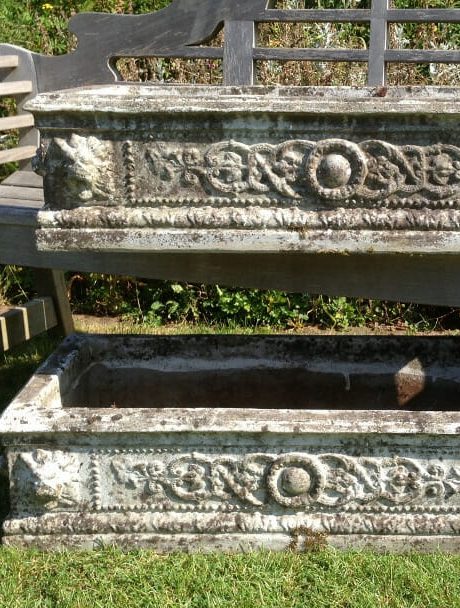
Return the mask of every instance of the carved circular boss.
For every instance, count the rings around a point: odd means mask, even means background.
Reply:
[[[269,493],[274,500],[279,504],[288,508],[301,508],[316,501],[324,489],[325,483],[323,472],[314,459],[301,455],[293,454],[280,457],[271,465],[267,478],[267,485]]]
[[[337,139],[330,139],[318,143],[308,157],[306,165],[306,176],[311,189],[323,198],[332,200],[349,198],[363,184],[367,173],[365,155],[357,145],[348,141]]]

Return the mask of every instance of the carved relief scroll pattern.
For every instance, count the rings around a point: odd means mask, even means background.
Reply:
[[[357,144],[340,138],[320,141],[292,140],[276,145],[265,143],[248,145],[232,140],[220,142],[207,147],[160,143],[146,145],[145,158],[151,171],[153,191],[159,195],[200,185],[205,194],[219,196],[262,195],[279,197],[293,200],[312,195],[330,203],[344,202],[351,198],[369,205],[393,196],[408,197],[419,193],[431,201],[458,196],[460,192],[460,147],[441,144],[426,147],[414,146],[396,146],[380,140],[369,140]]]
[[[227,510],[276,508],[326,511],[336,509],[359,510],[366,507],[376,511],[398,508],[420,511],[446,507],[447,511],[460,509],[459,501],[449,499],[460,494],[460,467],[442,465],[438,463],[402,457],[390,458],[357,458],[340,454],[327,454],[315,455],[294,452],[285,454],[256,453],[241,455],[207,455],[195,453],[162,456],[157,454],[129,456],[120,453],[110,459],[110,471],[106,470],[100,476],[107,476],[109,486],[115,485],[114,494],[125,495],[128,502],[155,508],[190,510]]]
[[[89,453],[35,449],[17,453],[12,460],[16,482],[12,492],[12,506],[19,503],[31,513],[52,512],[97,512],[118,511],[245,512],[280,513],[286,512],[337,513],[342,511],[378,513],[460,513],[460,466],[456,460],[440,461],[434,458],[380,457],[355,457],[338,453],[290,452],[284,453],[225,450],[209,449],[205,452],[163,449],[99,449]]]
[[[456,209],[460,195],[460,148],[442,143],[426,147],[412,145],[398,146],[379,140],[369,140],[357,143],[341,139],[328,139],[317,142],[295,139],[276,144],[260,143],[250,145],[229,139],[215,144],[166,142],[108,141],[73,134],[69,140],[54,138],[40,150],[35,160],[35,169],[43,176],[48,208],[61,210],[95,206],[108,207],[176,205],[188,199],[198,205],[263,204],[300,207],[307,203],[330,208],[353,206],[370,208],[390,206],[411,207],[410,201],[415,200],[415,207],[436,208],[436,202],[450,200]],[[123,172],[117,170],[118,159],[123,164]],[[119,173],[123,182],[121,187],[116,186]]]

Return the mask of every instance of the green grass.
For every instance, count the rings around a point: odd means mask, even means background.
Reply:
[[[331,550],[308,554],[278,553],[263,552],[243,555],[172,555],[163,557],[148,551],[125,553],[112,549],[89,552],[42,554],[35,552],[4,549],[0,551],[0,607],[11,608],[101,608],[105,607],[142,608],[152,607],[223,608],[229,607],[305,608],[311,606],[317,608],[416,608],[454,608],[460,605],[460,557],[437,555],[423,556],[414,554],[406,556],[378,555],[367,553],[341,553]]]
[[[175,554],[161,557],[152,551],[133,551],[127,553],[111,548],[85,552],[64,552],[47,553],[0,548],[0,608],[129,608],[170,607],[211,608],[242,607],[291,608],[312,606],[322,608],[452,608],[460,606],[460,556],[437,554],[380,555],[367,552],[341,552],[330,549],[305,554],[260,552],[238,555],[215,554],[201,555]]]

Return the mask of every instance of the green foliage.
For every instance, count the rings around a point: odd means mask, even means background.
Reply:
[[[62,54],[67,52],[72,48],[73,40],[68,31],[68,21],[73,14],[84,11],[134,13],[141,13],[154,11],[163,8],[169,4],[171,0],[52,0],[48,3],[41,0],[27,0],[19,2],[15,0],[1,0],[0,5],[0,42],[6,42],[22,46],[34,51],[49,54]]]
[[[8,303],[15,303],[17,304],[26,301],[33,292],[32,275],[30,270],[14,266],[0,266],[0,305]]]
[[[426,307],[358,298],[311,296],[307,294],[291,294],[274,290],[239,289],[227,287],[156,281],[140,281],[130,277],[109,276],[91,274],[70,276],[69,288],[74,312],[86,314],[113,315],[155,326],[171,323],[203,323],[216,326],[245,327],[265,327],[299,330],[308,325],[328,329],[342,330],[362,326],[373,327],[377,325],[393,326],[406,332],[459,327],[460,317],[455,310],[438,307]]]

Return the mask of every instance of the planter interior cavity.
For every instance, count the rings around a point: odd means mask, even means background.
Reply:
[[[89,364],[81,368],[71,386],[61,397],[63,407],[114,408],[207,408],[354,409],[457,410],[460,394],[459,364],[455,361],[441,362],[436,357],[438,350],[436,342],[422,341],[414,348],[411,339],[375,339],[351,337],[311,338],[191,338],[180,337],[176,340],[155,338],[165,346],[160,355],[151,352],[151,341],[140,340],[136,351],[124,357],[119,355],[118,349],[93,355]],[[182,346],[179,352],[168,354],[168,344]]]

